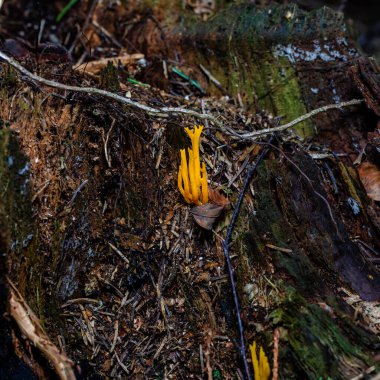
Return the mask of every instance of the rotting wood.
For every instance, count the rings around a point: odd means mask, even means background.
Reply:
[[[40,238],[55,225],[55,234],[48,244],[39,246],[40,262],[48,263],[56,277],[31,263],[35,270],[27,276],[16,270],[11,275],[30,279],[41,293],[51,291],[44,299],[58,299],[58,304],[73,300],[99,297],[98,303],[68,304],[61,323],[67,333],[66,342],[77,359],[84,360],[96,355],[96,369],[106,376],[136,377],[143,373],[147,377],[170,374],[184,377],[201,372],[198,351],[202,343],[209,376],[219,369],[227,378],[240,365],[231,341],[236,333],[235,317],[223,269],[223,253],[220,242],[194,228],[187,208],[181,203],[173,181],[177,168],[177,148],[168,143],[171,131],[189,121],[185,118],[145,119],[133,110],[122,108],[124,118],[107,104],[79,102],[80,118],[70,117],[60,124],[50,115],[63,107],[64,102],[48,100],[38,107],[41,95],[36,88],[32,91],[18,81],[13,85],[22,91],[23,99],[14,98],[15,107],[8,113],[9,102],[4,102],[3,118],[19,136],[21,147],[31,157],[32,179],[42,188],[47,179],[42,175],[35,158],[43,159],[47,169],[58,167],[48,187],[35,198],[35,206],[41,210],[48,206],[51,216],[36,214]],[[361,233],[360,240],[376,248],[377,229],[371,224],[370,207],[376,212],[376,206],[367,199],[346,156],[336,155],[333,148],[327,159],[340,193],[332,189],[327,172],[318,160],[311,160],[308,153],[326,153],[325,147],[315,146],[320,141],[316,138],[310,146],[297,142],[277,142],[282,150],[311,180],[311,185],[280,152],[274,149],[258,170],[254,184],[246,195],[230,248],[247,340],[259,339],[268,347],[273,343],[271,330],[278,330],[282,333],[279,354],[279,377],[317,378],[321,376],[347,379],[372,367],[378,340],[359,326],[370,326],[363,314],[370,303],[363,304],[360,296],[345,301],[350,285],[363,296],[375,295],[376,268],[366,265],[376,257],[377,248],[364,255],[350,239]],[[204,153],[213,171],[211,180],[230,194],[232,205],[236,202],[236,193],[228,184],[238,171],[237,155],[241,157],[250,141],[238,144],[211,127],[203,143]],[[243,107],[234,107],[205,99],[207,110],[237,131],[250,126],[243,121],[255,116],[245,112],[244,94],[240,93]],[[50,307],[36,308],[51,327],[58,319]],[[112,169],[104,156],[104,133],[110,130],[113,116],[117,120],[107,143]],[[74,191],[87,178],[92,178],[74,200],[72,207],[61,214]],[[101,348],[87,344],[94,338],[87,332],[88,322],[93,323]],[[107,357],[115,335],[115,321],[119,321],[119,334],[112,358]],[[232,213],[228,213],[213,236],[222,235]],[[41,132],[52,137],[50,144],[41,143],[33,150]],[[334,220],[342,232],[344,243],[335,240]],[[110,241],[130,262],[120,259],[109,245]],[[262,121],[252,125],[264,128],[271,124],[264,114]],[[159,301],[153,279],[161,278]],[[330,212],[320,197],[315,197],[314,189],[330,203]],[[363,118],[363,106],[355,110],[356,118]],[[354,214],[349,207],[355,201],[360,214]],[[348,112],[339,112],[344,120],[353,120]],[[312,120],[317,124],[328,115],[324,113]],[[255,151],[248,151],[248,162],[255,160]],[[27,295],[33,305],[36,297],[26,288]],[[240,190],[243,181],[239,178],[233,183]],[[224,341],[214,340],[214,336],[227,336]],[[42,273],[42,287],[35,274]],[[352,256],[361,260],[351,267],[352,262]],[[356,278],[358,266],[364,275]],[[210,325],[211,314],[218,323]],[[54,194],[58,182],[61,193]],[[142,90],[139,95],[150,102]],[[228,106],[235,117],[229,118]],[[163,340],[166,346],[157,352]]]

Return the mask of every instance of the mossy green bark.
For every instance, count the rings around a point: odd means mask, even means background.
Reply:
[[[266,324],[270,320],[272,328],[278,327],[281,331],[280,370],[280,378],[287,379],[347,379],[357,375],[357,368],[365,369],[375,364],[373,357],[380,344],[379,338],[375,335],[367,332],[354,322],[353,312],[336,297],[331,290],[349,284],[339,285],[347,279],[344,274],[352,268],[336,266],[337,255],[350,250],[351,243],[342,226],[338,226],[342,241],[337,238],[333,223],[329,216],[323,217],[326,212],[326,204],[321,203],[316,207],[319,215],[317,220],[309,209],[310,204],[319,202],[298,170],[295,177],[292,167],[273,159],[268,159],[259,166],[252,185],[255,190],[253,211],[243,208],[236,225],[234,248],[239,256],[236,272],[240,299],[244,309],[255,304],[259,315],[261,310],[266,316],[269,310],[270,318],[247,316],[247,323]],[[316,183],[318,176],[317,167],[310,158],[304,157],[301,162],[298,157],[292,157],[293,161],[312,178],[314,189],[327,196]],[[266,341],[266,347],[271,346],[273,337],[261,334],[256,330],[256,339]],[[254,284],[258,293],[249,295],[246,288],[247,284]],[[359,270],[351,279],[361,276]],[[247,327],[247,335],[255,334]],[[352,259],[348,256],[344,259],[348,262]],[[270,330],[267,324],[265,331]],[[269,250],[267,244],[273,246]],[[343,164],[338,164],[341,170]]]
[[[375,350],[379,344],[379,339],[362,329],[353,328],[354,324],[350,320],[339,308],[332,298],[328,302],[334,306],[334,314],[322,309],[319,305],[309,303],[292,288],[285,288],[286,295],[280,302],[278,306],[271,314],[272,323],[281,327],[283,345],[280,354],[281,369],[282,377],[288,379],[295,379],[304,378],[316,380],[321,378],[342,379],[352,378],[355,373],[355,367],[367,368],[375,364],[368,350]]]
[[[284,123],[290,121],[307,112],[314,104],[305,93],[311,92],[310,85],[299,77],[298,69],[318,65],[324,60],[337,64],[341,61],[349,58],[350,48],[345,42],[346,33],[342,15],[328,8],[323,8],[317,11],[308,13],[300,9],[295,5],[274,5],[269,8],[261,8],[255,5],[241,4],[243,5],[231,5],[206,22],[194,22],[187,20],[185,28],[178,28],[185,42],[184,53],[188,61],[194,65],[201,64],[208,69],[211,73],[238,103],[242,102],[245,108],[256,111],[258,107],[270,112],[275,116],[281,116]],[[307,137],[314,134],[313,123],[308,119],[294,128],[300,136]],[[220,90],[211,84],[207,90],[212,94],[220,96]],[[325,43],[331,43],[334,48],[326,47]],[[340,41],[337,46],[335,41]]]

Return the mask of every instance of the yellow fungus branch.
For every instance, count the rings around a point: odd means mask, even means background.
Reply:
[[[267,356],[266,355],[262,347],[260,347],[259,352],[259,358],[257,357],[256,348],[256,341],[254,341],[249,347],[250,349],[253,367],[254,369],[254,379],[257,380],[268,380],[268,379],[270,375],[270,367]]]
[[[204,162],[202,162],[202,171],[201,169],[202,175],[201,181],[202,193],[202,203],[204,204],[208,202],[208,190],[207,175],[206,166]]]
[[[180,153],[181,155],[181,164],[179,168],[178,179],[178,186],[181,193],[187,202],[191,204],[201,205],[208,202],[208,192],[207,175],[205,163],[203,162],[201,167],[199,150],[200,148],[200,137],[204,126],[194,126],[195,129],[185,128],[185,130],[192,142],[192,149],[188,148],[187,151],[187,156],[185,149],[181,149]]]

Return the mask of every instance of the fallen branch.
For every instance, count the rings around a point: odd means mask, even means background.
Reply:
[[[151,107],[117,94],[104,90],[92,87],[87,87],[73,86],[46,79],[31,72],[24,67],[14,59],[0,50],[0,58],[9,64],[21,73],[30,79],[46,86],[63,90],[77,92],[99,95],[119,102],[135,108],[140,109],[152,115],[160,117],[167,117],[167,114],[183,114],[195,117],[199,119],[206,120],[211,122],[223,131],[230,135],[236,135],[236,132],[225,126],[213,116],[208,114],[204,114],[191,110],[179,107],[165,107],[157,108]]]
[[[257,138],[257,137],[269,134],[276,132],[280,132],[295,126],[296,125],[320,113],[325,112],[331,109],[339,109],[341,108],[360,104],[364,102],[364,99],[354,99],[352,100],[323,106],[317,109],[311,111],[305,114],[286,124],[276,127],[268,128],[260,130],[247,133],[240,133],[238,139],[244,139]]]
[[[238,140],[243,140],[255,138],[276,132],[280,132],[290,128],[320,113],[325,112],[331,109],[338,109],[363,103],[365,99],[355,99],[348,101],[324,106],[307,113],[286,124],[279,126],[246,133],[240,133],[226,126],[215,117],[209,114],[199,112],[179,107],[165,107],[157,108],[151,107],[117,94],[104,90],[92,87],[85,87],[66,85],[55,81],[49,80],[32,73],[11,57],[0,50],[0,58],[9,64],[25,76],[34,81],[50,87],[68,91],[79,92],[91,94],[96,94],[144,111],[151,115],[159,117],[166,117],[170,114],[183,114],[207,121],[211,122],[223,132],[233,137]]]
[[[75,380],[76,378],[73,370],[74,362],[58,349],[49,338],[44,331],[37,317],[27,304],[12,281],[8,277],[7,279],[10,286],[9,291],[10,295],[9,302],[9,308],[10,314],[16,322],[22,333],[28,339],[44,354],[53,365],[59,379],[62,380]]]
[[[240,343],[239,348],[244,364],[246,375],[247,380],[251,380],[250,370],[249,369],[245,351],[244,334],[244,329],[240,313],[240,309],[238,296],[234,279],[233,270],[230,259],[229,252],[229,244],[236,219],[238,215],[246,190],[248,187],[254,173],[258,166],[265,156],[268,151],[273,138],[273,134],[268,143],[263,148],[263,149],[253,165],[249,169],[242,189],[241,189],[237,203],[227,230],[226,237],[223,243],[223,249],[227,267],[230,280],[235,307],[237,316],[240,338]]]

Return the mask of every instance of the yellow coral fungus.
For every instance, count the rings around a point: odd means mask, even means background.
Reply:
[[[200,136],[204,126],[194,126],[194,129],[186,128],[185,129],[192,142],[192,148],[187,148],[187,156],[185,149],[180,149],[181,159],[178,175],[178,186],[181,193],[187,202],[191,204],[201,205],[208,202],[208,192],[207,175],[205,163],[203,162],[201,167],[199,151],[200,147]]]
[[[250,349],[253,367],[254,369],[254,379],[257,380],[266,380],[269,378],[270,372],[270,367],[267,356],[266,355],[262,347],[260,347],[259,352],[259,358],[257,357],[256,348],[256,341],[254,341],[249,347]]]

